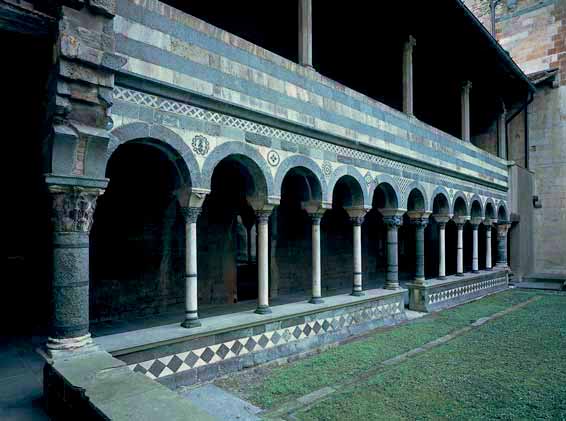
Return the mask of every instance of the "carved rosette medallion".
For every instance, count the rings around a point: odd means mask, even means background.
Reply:
[[[192,148],[195,153],[199,155],[204,156],[208,153],[210,148],[210,144],[208,140],[205,136],[200,135],[196,135],[192,140]]]
[[[48,187],[52,198],[52,221],[54,232],[78,232],[89,233],[92,225],[96,204],[97,198],[103,193],[103,189],[93,188],[86,188],[74,186],[62,186],[52,185]]]
[[[270,150],[267,155],[267,159],[270,165],[275,167],[275,166],[279,165],[280,161],[280,157],[278,153],[274,150]]]
[[[326,178],[330,177],[332,173],[332,166],[329,161],[324,161],[322,165],[322,172]]]

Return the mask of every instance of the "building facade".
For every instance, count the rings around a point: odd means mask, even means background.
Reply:
[[[515,159],[516,140],[528,138],[507,119],[511,110],[519,109],[537,93],[536,81],[530,80],[460,1],[439,2],[429,14],[443,10],[464,48],[450,59],[454,69],[447,76],[428,66],[444,34],[419,21],[420,9],[404,25],[385,28],[390,38],[382,53],[383,66],[373,68],[381,102],[323,75],[340,73],[340,67],[323,67],[338,60],[329,46],[317,59],[316,9],[323,6],[306,0],[280,12],[297,15],[297,61],[290,60],[164,3],[154,0],[20,2],[0,1],[4,30],[45,43],[46,93],[37,98],[36,156],[41,157],[42,203],[50,204],[50,220],[37,253],[50,256],[45,266],[49,324],[46,379],[53,400],[61,400],[59,376],[68,379],[61,362],[87,351],[116,356],[132,373],[173,386],[206,380],[216,375],[316,348],[364,331],[405,319],[405,307],[430,312],[506,288],[510,271],[507,251],[525,247],[533,195],[519,194],[518,186],[531,183],[531,173],[516,169],[507,159]],[[113,322],[178,311],[177,322],[145,330],[113,328]],[[367,82],[366,75],[345,73],[344,80]],[[510,257],[521,274],[526,265]],[[535,268],[544,263],[534,251]]]

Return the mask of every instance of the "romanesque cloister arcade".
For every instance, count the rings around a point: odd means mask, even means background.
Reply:
[[[253,147],[231,141],[215,148],[200,165],[183,142],[164,141],[161,135],[119,140],[119,128],[105,166],[110,182],[95,211],[90,243],[92,285],[90,294],[91,320],[96,321],[159,313],[173,306],[185,306],[184,328],[200,326],[199,305],[225,305],[257,299],[257,314],[271,313],[270,300],[295,293],[299,300],[308,295],[313,305],[323,303],[326,296],[346,294],[363,297],[368,289],[396,290],[411,285],[425,285],[428,281],[491,270],[495,262],[503,269],[506,265],[508,214],[504,202],[458,191],[451,195],[445,187],[437,185],[431,194],[418,182],[413,182],[403,195],[396,179],[384,173],[369,182],[354,166],[341,165],[325,176],[316,161],[296,154],[280,162],[273,177],[266,161]]]

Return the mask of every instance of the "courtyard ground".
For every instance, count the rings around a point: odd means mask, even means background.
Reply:
[[[266,419],[333,420],[494,419],[541,419],[566,420],[566,294],[510,290],[453,309],[435,313],[393,328],[379,330],[316,355],[283,365],[270,365],[238,373],[216,381],[216,385],[263,409],[257,416]]]

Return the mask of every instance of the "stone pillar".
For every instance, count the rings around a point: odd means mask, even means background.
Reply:
[[[415,284],[423,285],[425,282],[425,250],[424,252],[425,244],[424,235],[425,229],[428,223],[428,217],[420,217],[418,218],[411,218],[411,224],[415,225],[416,229],[415,236],[416,262],[415,278],[414,280]]]
[[[75,349],[83,346],[92,343],[89,331],[89,235],[98,196],[103,193],[103,189],[63,185],[51,185],[48,188],[52,201],[53,253],[53,268],[52,291],[53,314],[47,346],[50,353]]]
[[[472,272],[475,273],[479,273],[479,263],[478,248],[479,244],[478,243],[478,232],[479,224],[475,222],[473,224],[472,222],[473,234],[473,243],[472,264]]]
[[[364,216],[366,215],[359,215],[350,218],[353,226],[353,289],[351,295],[354,296],[363,296],[362,287],[362,256],[361,233],[361,225],[363,224]]]
[[[409,36],[408,40],[405,42],[403,52],[403,111],[410,116],[412,116],[414,112],[413,110],[414,106],[414,96],[413,65],[413,49],[416,44],[415,37]]]
[[[488,271],[492,269],[492,247],[491,249],[492,241],[491,235],[492,233],[492,221],[487,219],[484,223],[486,227],[486,270]]]
[[[312,0],[299,0],[299,64],[309,68],[313,68],[312,55]]]
[[[445,230],[446,224],[449,220],[449,216],[445,215],[434,215],[434,219],[435,219],[439,226],[439,272],[438,279],[446,279],[445,260]]]
[[[496,267],[503,268],[508,268],[507,257],[507,233],[510,226],[508,222],[505,221],[497,223],[497,260]]]
[[[197,264],[197,219],[201,212],[201,208],[193,207],[184,207],[180,209],[185,222],[185,290],[185,319],[181,324],[182,327],[189,328],[201,326],[198,316],[198,287]]]
[[[467,81],[462,84],[461,95],[461,114],[462,140],[469,142],[471,140],[470,133],[470,91],[472,85],[470,81]]]
[[[464,222],[457,222],[457,271],[456,276],[464,276],[463,261],[463,232]]]
[[[498,144],[498,156],[503,159],[507,159],[507,154],[506,131],[506,117],[507,119],[506,109],[504,104],[502,104],[503,108],[501,113],[498,118],[497,122]]]
[[[401,217],[397,215],[392,216],[384,216],[383,221],[387,228],[387,274],[385,286],[385,289],[395,290],[399,288],[398,273],[398,228],[401,224]]]
[[[271,214],[271,210],[258,210],[256,213],[258,234],[257,253],[258,279],[258,308],[254,311],[258,314],[266,314],[271,313],[271,309],[269,307],[269,266],[268,262],[269,258],[268,253],[268,226],[269,218]]]
[[[321,297],[321,255],[320,232],[320,225],[323,214],[311,214],[312,228],[312,297],[309,302],[313,304],[319,304],[324,302]]]

